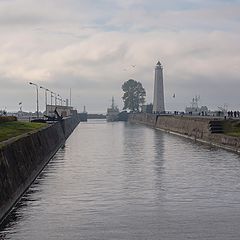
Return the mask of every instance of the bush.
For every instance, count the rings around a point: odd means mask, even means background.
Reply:
[[[13,116],[0,116],[0,123],[5,122],[10,122],[17,121],[17,117]]]

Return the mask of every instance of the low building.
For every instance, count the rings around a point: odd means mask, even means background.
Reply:
[[[145,113],[152,113],[153,111],[153,104],[149,103],[151,104],[143,105],[142,105],[141,109],[142,107],[142,112]]]
[[[46,112],[46,114],[47,116],[51,116],[55,115],[55,110],[57,111],[60,116],[65,117],[72,115],[73,109],[73,107],[68,106],[52,105],[47,105]]]

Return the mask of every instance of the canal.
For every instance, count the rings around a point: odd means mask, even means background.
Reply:
[[[102,120],[94,120],[80,124],[66,142],[65,148],[59,150],[55,156],[20,201],[1,229],[0,234],[0,240],[43,240],[47,239],[94,240],[122,239],[126,240],[159,239],[168,240],[205,239],[227,240],[240,238],[240,157],[235,154],[219,149],[196,143],[183,138],[140,125],[120,122],[108,123]]]

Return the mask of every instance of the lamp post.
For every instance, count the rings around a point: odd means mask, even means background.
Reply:
[[[53,96],[54,92],[50,91],[51,95],[51,116],[53,112],[52,105],[53,107]]]
[[[38,85],[34,83],[30,82],[29,83],[30,85],[34,85],[36,87],[37,97],[37,118],[39,118],[39,107],[38,94]]]
[[[45,90],[45,100],[46,110],[45,114],[47,114],[47,92],[50,90],[44,87],[40,86],[40,90],[41,89]]]
[[[57,94],[54,92],[50,91],[51,93],[51,105],[53,105],[53,100],[52,99],[54,96],[55,100],[55,104],[54,104],[56,107],[57,103]]]
[[[51,95],[51,102],[50,103],[52,107],[52,103],[53,93],[54,92],[50,91]]]
[[[59,100],[59,105],[61,105],[61,98],[60,97],[56,98]]]
[[[57,94],[56,93],[52,93],[55,95],[55,106],[57,106]]]
[[[59,101],[60,99],[61,105],[62,107],[62,97],[58,94],[59,99],[58,97]]]

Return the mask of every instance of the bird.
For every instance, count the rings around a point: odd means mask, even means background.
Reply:
[[[134,68],[137,66],[135,65],[130,65]]]

